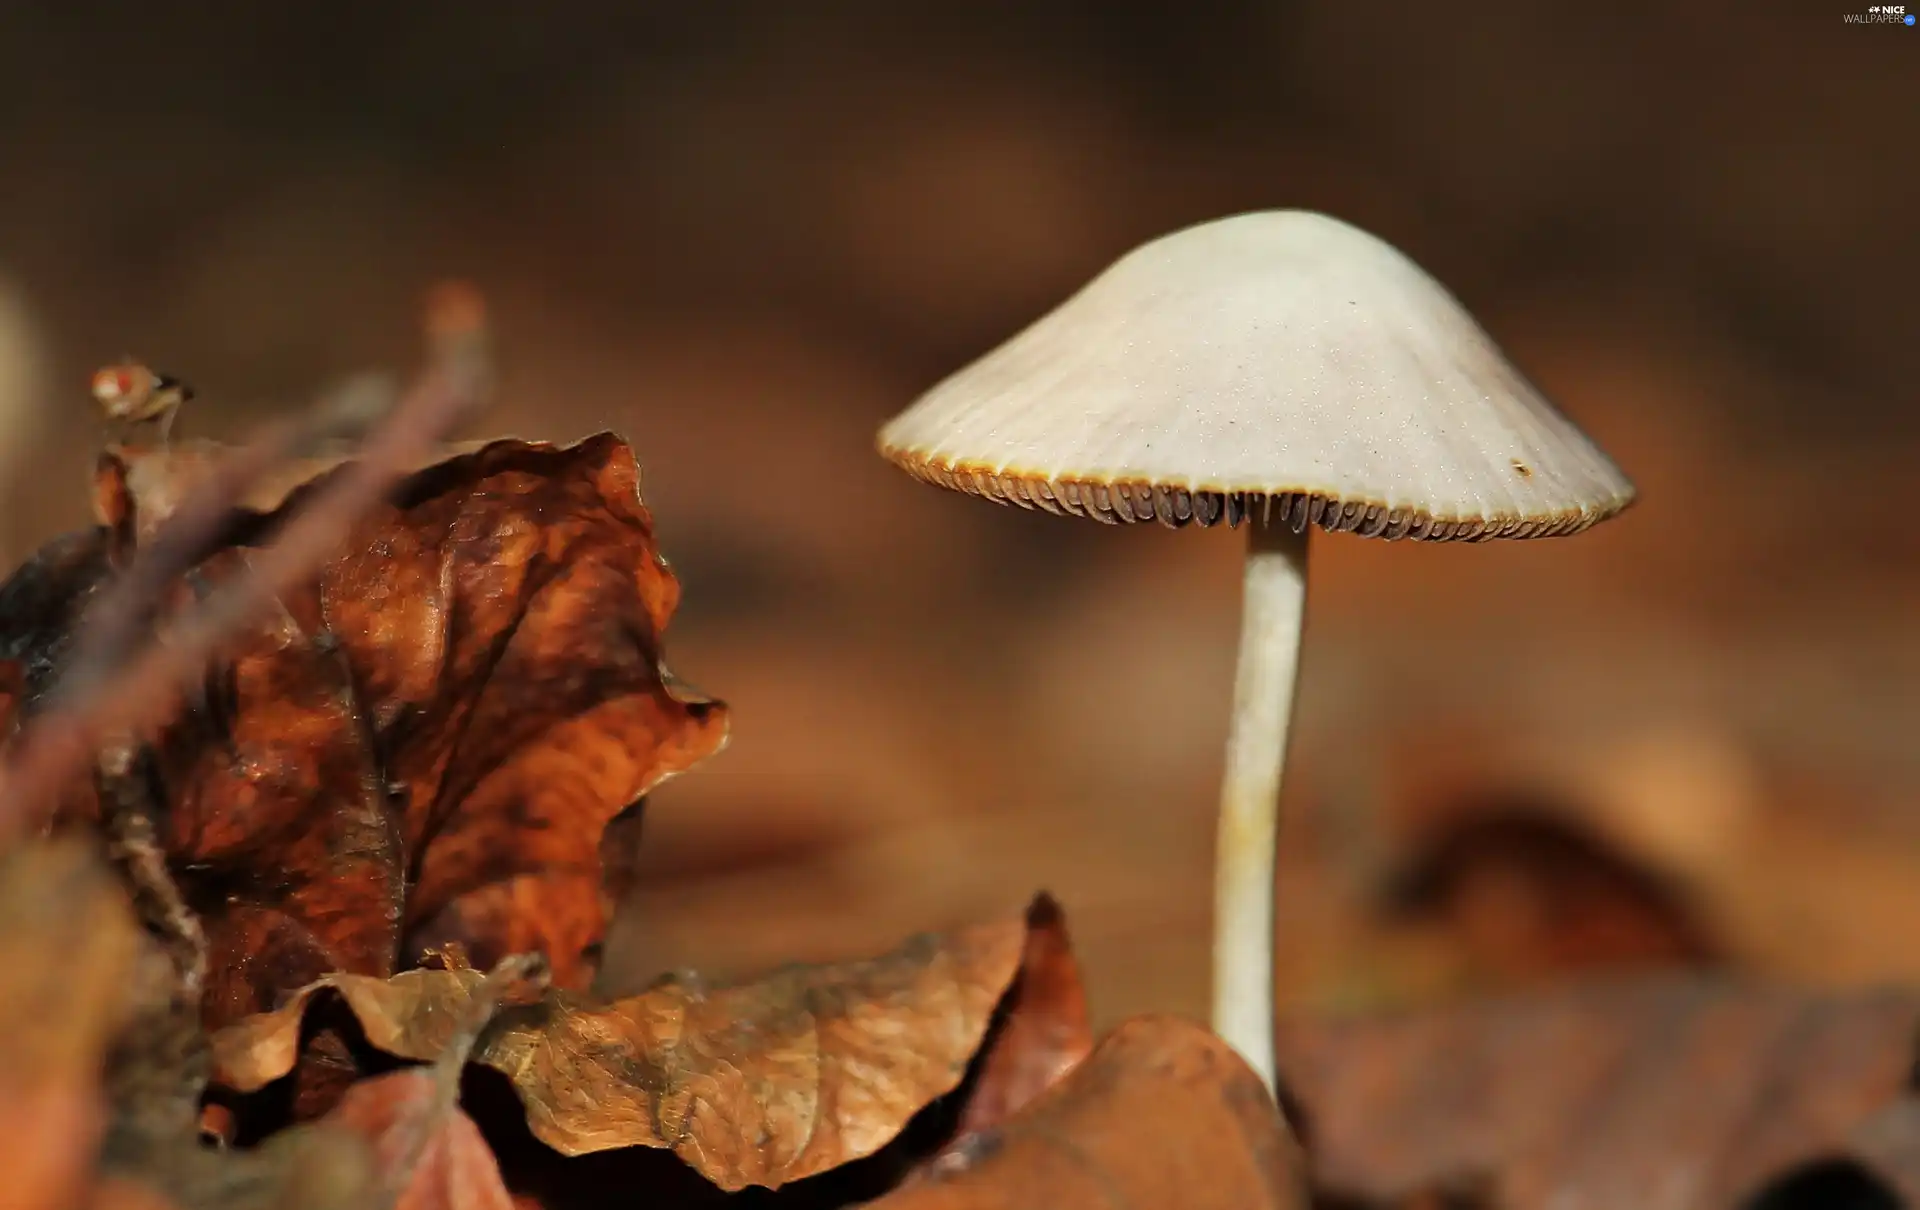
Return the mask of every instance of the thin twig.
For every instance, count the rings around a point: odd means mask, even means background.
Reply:
[[[83,629],[71,664],[60,680],[60,694],[84,694],[124,664],[143,633],[142,621],[167,584],[200,560],[231,517],[236,503],[279,465],[333,440],[358,438],[392,410],[393,400],[358,392],[327,399],[304,416],[269,423],[248,442],[219,459],[149,542],[141,545],[134,559],[103,594]]]
[[[205,931],[174,880],[158,835],[152,789],[143,779],[139,765],[139,744],[125,732],[106,737],[96,767],[110,858],[121,865],[141,915],[159,937],[175,971],[174,996],[187,1003],[198,1003],[206,974],[208,947]]]
[[[248,572],[234,575],[198,606],[163,641],[151,640],[112,673],[56,689],[50,708],[24,728],[10,761],[0,771],[0,839],[41,824],[49,815],[56,795],[90,764],[101,736],[122,731],[138,733],[158,721],[176,686],[199,673],[220,643],[324,563],[354,526],[479,400],[487,381],[483,330],[473,327],[463,340],[443,341],[428,372],[366,440],[357,455],[299,506],[271,543],[257,553]],[[208,526],[206,507],[168,521],[163,532],[179,525]]]

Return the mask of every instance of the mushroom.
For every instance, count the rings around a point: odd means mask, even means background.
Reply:
[[[1570,535],[1622,511],[1635,489],[1612,462],[1510,365],[1460,303],[1390,244],[1338,220],[1308,211],[1268,211],[1203,223],[1144,244],[1005,344],[937,385],[879,431],[880,453],[921,480],[995,501],[1110,522],[1248,526],[1242,626],[1217,837],[1213,1026],[1273,1087],[1273,900],[1277,809],[1303,623],[1311,527],[1369,537],[1468,541]]]

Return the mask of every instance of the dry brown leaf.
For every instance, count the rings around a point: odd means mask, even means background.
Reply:
[[[152,947],[129,997],[138,1010],[106,1056],[103,1084],[111,1114],[95,1163],[113,1205],[139,1196],[161,1199],[181,1210],[360,1210],[380,1193],[370,1150],[359,1137],[326,1124],[289,1128],[256,1147],[221,1151],[206,1147],[200,1135],[199,1101],[204,1088],[209,1058],[197,1004],[178,998],[173,965]]]
[[[18,695],[16,707],[26,712],[51,686],[52,680],[67,659],[81,612],[90,604],[111,570],[106,534],[96,528],[52,539],[0,583],[0,657],[16,669],[13,679]]]
[[[720,1188],[777,1187],[871,1154],[895,1137],[915,1114],[959,1085],[1019,967],[1027,935],[1025,922],[1016,920],[915,939],[880,960],[788,968],[741,986],[707,987],[694,977],[668,979],[641,995],[604,1004],[558,989],[534,1003],[506,1008],[474,1048],[472,1061],[503,1073],[519,1091],[532,1134],[556,1151],[573,1156],[623,1147],[668,1148]],[[346,1001],[372,1044],[400,1057],[432,1061],[450,1041],[450,1022],[481,981],[475,971],[410,971],[387,981],[340,973],[304,989],[280,1010],[238,1023],[214,1037],[215,1083],[240,1093],[256,1090],[293,1069],[306,1012],[323,990]]]
[[[74,1205],[110,1210],[343,1210],[364,1205],[365,1189],[357,1182],[356,1149],[333,1146],[337,1140],[295,1130],[257,1153],[224,1155],[202,1150],[193,1134],[192,1100],[175,1095],[192,1077],[178,1070],[145,1069],[127,1060],[156,1045],[141,1001],[171,978],[166,963],[143,944],[124,891],[83,845],[27,842],[0,855],[0,998],[0,1162],[6,1172],[5,1206],[19,1210],[61,1210]],[[178,1015],[198,1032],[191,1010]]]
[[[86,1210],[181,1210],[177,1203],[157,1192],[139,1184],[109,1177],[95,1184],[83,1205]]]
[[[377,1170],[401,1169],[407,1176],[395,1192],[394,1210],[511,1210],[513,1204],[493,1154],[474,1122],[456,1106],[442,1103],[441,1081],[430,1067],[389,1073],[354,1084],[325,1120],[362,1134],[374,1143]]]
[[[1867,1119],[1853,1131],[1844,1147],[1808,1160],[1783,1173],[1741,1203],[1740,1210],[1892,1210],[1920,1205],[1920,1096],[1906,1095]]]
[[[1555,981],[1574,973],[1714,964],[1718,950],[1684,892],[1657,872],[1647,869],[1560,810],[1546,808],[1523,796],[1483,795],[1451,811],[1394,878],[1389,897],[1393,923],[1442,935],[1465,980],[1480,986],[1512,988]]]
[[[1445,1189],[1484,1189],[1502,1210],[1574,1204],[1657,1210],[1726,1206],[1798,1163],[1840,1149],[1859,1124],[1899,1096],[1912,1076],[1920,994],[1894,990],[1833,997],[1693,975],[1576,987],[1448,1009],[1342,1022],[1291,1022],[1280,1033],[1282,1076],[1302,1107],[1317,1185],[1334,1195],[1387,1204]]]
[[[156,1204],[183,1210],[359,1210],[379,1203],[380,1191],[365,1143],[352,1133],[329,1124],[294,1127],[251,1149],[221,1152],[205,1149],[191,1134],[167,1140],[163,1149],[146,1153],[139,1164],[107,1174],[101,1185],[102,1192],[111,1191],[112,1199],[95,1205],[145,1209]]]
[[[94,516],[103,526],[125,530],[135,543],[144,544],[234,452],[234,446],[202,439],[177,440],[164,447],[109,445],[103,452],[96,469],[94,489]],[[296,490],[353,458],[351,448],[340,453],[290,458],[276,465],[252,483],[236,503],[249,510],[266,514],[279,509]],[[484,448],[484,441],[443,444],[433,456],[412,466],[417,471],[452,457]]]
[[[214,1027],[275,1005],[283,994],[334,970],[384,976],[442,943],[461,943],[482,966],[519,951],[547,953],[561,985],[582,986],[592,975],[591,949],[604,927],[599,841],[604,824],[657,784],[713,752],[725,741],[725,708],[684,692],[660,664],[660,636],[677,602],[677,586],[655,549],[631,450],[608,434],[565,448],[503,440],[420,471],[354,529],[342,552],[272,618],[233,639],[153,746],[168,857],[187,900],[202,914],[211,956],[206,1016]],[[0,657],[21,661],[32,689],[59,667],[79,609],[109,573],[103,535],[98,531],[53,543],[0,588]],[[226,546],[203,561],[177,590],[179,599],[239,568],[283,515],[237,518]],[[291,492],[285,510],[295,510],[323,479]]]
[[[324,1122],[352,1131],[370,1142],[381,1188],[395,1200],[395,1210],[511,1210],[512,1202],[493,1154],[474,1122],[457,1106],[461,1074],[475,1039],[491,1018],[503,994],[544,978],[543,963],[514,957],[477,981],[462,980],[466,993],[452,1015],[441,1019],[449,1025],[433,1064],[383,1075],[353,1085]]]
[[[0,660],[0,751],[4,751],[6,745],[16,730],[17,717],[25,694],[24,674],[20,666],[12,660]]]
[[[24,1210],[53,1210],[73,1204],[86,1191],[95,1146],[106,1120],[98,1085],[98,1069],[114,1034],[129,1018],[124,990],[140,944],[132,913],[114,879],[80,846],[61,843],[20,845],[0,857],[0,1041],[0,1168],[6,1173],[7,1205]]]
[[[389,1054],[418,1061],[434,1061],[457,1038],[460,1023],[487,975],[459,961],[443,969],[415,969],[385,980],[342,973],[325,977],[293,994],[279,1010],[242,1019],[212,1036],[214,1082],[239,1092],[252,1092],[293,1071],[301,1057],[302,1026],[312,1000],[325,990],[344,1000],[370,1044]]]
[[[590,977],[585,951],[604,929],[598,842],[605,823],[654,785],[717,749],[725,736],[724,710],[680,693],[659,662],[659,639],[677,601],[678,588],[654,548],[630,450],[605,435],[564,450],[508,440],[439,465],[410,479],[395,504],[368,520],[323,572],[311,604],[316,624],[336,641],[359,694],[358,721],[384,755],[381,789],[396,788],[399,838],[412,876],[401,918],[402,958],[457,941],[483,967],[516,952],[545,952],[561,986],[579,986]],[[330,877],[344,903],[324,915],[328,921],[366,918],[368,883],[349,889]],[[335,962],[329,969],[385,974],[382,966]],[[211,823],[234,815],[211,802],[203,813]]]
[[[1861,1123],[1850,1135],[1843,1153],[1899,1195],[1909,1206],[1920,1205],[1920,1094],[1920,1089],[1916,1089]]]
[[[1051,897],[1042,895],[1029,910],[1027,936],[1017,979],[1000,1010],[1000,1019],[978,1063],[956,1131],[956,1141],[962,1144],[968,1135],[997,1126],[1062,1079],[1092,1051],[1094,1040],[1086,994],[1060,906]]]
[[[1307,1205],[1297,1148],[1259,1078],[1216,1036],[1196,1024],[1168,1016],[1131,1019],[1107,1036],[1073,1072],[1024,1111],[1001,1125],[981,1132],[937,1161],[926,1179],[871,1203],[873,1210],[1122,1210],[1144,1206],[1176,1206],[1184,1210],[1299,1210]]]

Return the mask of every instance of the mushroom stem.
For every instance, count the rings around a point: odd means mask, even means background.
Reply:
[[[1308,568],[1308,535],[1258,517],[1249,520],[1240,645],[1217,838],[1213,1016],[1214,1030],[1274,1089],[1274,901],[1278,800],[1294,698]]]

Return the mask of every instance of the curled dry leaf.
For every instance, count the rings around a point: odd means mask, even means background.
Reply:
[[[187,1012],[185,1032],[155,1031],[169,1015],[151,1004],[151,994],[170,985],[164,960],[144,946],[123,889],[83,844],[29,841],[0,854],[0,1054],[0,1160],[6,1179],[5,1205],[14,1210],[169,1210],[347,1210],[367,1205],[359,1143],[330,1131],[291,1130],[252,1153],[221,1154],[201,1149],[194,1135],[193,1100],[198,1029]]]
[[[457,1106],[461,1073],[475,1039],[491,1019],[502,995],[544,976],[537,962],[518,957],[509,959],[483,978],[461,982],[466,994],[444,1029],[437,1059],[429,1066],[394,1072],[354,1084],[324,1121],[352,1131],[371,1142],[380,1188],[394,1200],[395,1210],[511,1210],[512,1203],[492,1152],[474,1122]]]
[[[1339,1196],[1387,1204],[1451,1189],[1483,1189],[1504,1210],[1574,1204],[1659,1210],[1729,1206],[1786,1169],[1842,1148],[1858,1125],[1900,1095],[1913,1074],[1920,996],[1904,990],[1825,996],[1693,975],[1570,988],[1436,1011],[1334,1023],[1292,1022],[1281,1031],[1280,1068],[1302,1107],[1317,1185]]]
[[[936,1161],[926,1178],[870,1204],[874,1210],[1014,1210],[1031,1206],[1055,1210],[1121,1210],[1142,1206],[1177,1206],[1184,1210],[1295,1210],[1307,1205],[1297,1149],[1263,1083],[1225,1043],[1197,1024],[1163,1016],[1131,1019],[1107,1036],[1071,1074],[1021,1112],[1000,1125],[980,1132]]]
[[[182,1210],[176,1203],[153,1190],[133,1182],[112,1178],[108,1178],[97,1183],[83,1204],[84,1210]]]
[[[44,826],[101,741],[119,742],[128,758],[135,755],[128,741],[164,725],[180,691],[215,662],[221,641],[281,605],[281,594],[297,595],[302,584],[351,531],[353,524],[403,480],[408,462],[432,449],[430,444],[476,402],[477,379],[456,359],[430,369],[369,434],[355,460],[312,496],[308,506],[285,519],[274,540],[254,551],[252,574],[234,578],[189,615],[172,617],[165,641],[140,641],[134,634],[173,580],[188,570],[183,558],[204,549],[235,521],[234,496],[248,480],[248,473],[226,474],[192,497],[184,512],[146,551],[130,552],[117,532],[104,535],[111,557],[127,560],[127,570],[84,627],[72,669],[62,676],[54,709],[34,720],[1,769],[0,833]],[[290,428],[281,423],[235,455],[257,471],[285,447]],[[115,766],[129,774],[146,771],[116,757]]]
[[[235,636],[147,749],[163,804],[163,842],[184,896],[203,918],[211,957],[206,1016],[214,1027],[275,1005],[283,994],[332,971],[387,975],[428,948],[458,941],[483,965],[524,950],[548,954],[558,983],[578,987],[592,975],[588,951],[604,926],[598,842],[606,822],[657,784],[715,751],[725,740],[725,708],[683,691],[660,664],[660,637],[677,602],[677,585],[657,553],[631,450],[604,434],[567,448],[502,440],[419,471],[354,527],[347,543],[301,590],[284,594],[274,617]],[[37,672],[58,669],[78,611],[107,575],[106,534],[99,530],[51,544],[0,589],[0,655],[23,663],[31,690]],[[173,589],[180,605],[244,567],[250,555],[327,477],[294,490],[275,512],[238,515],[219,546]],[[131,473],[138,465],[108,458],[104,474]]]
[[[493,1153],[475,1123],[442,1092],[446,1079],[439,1066],[398,1071],[353,1084],[325,1120],[364,1135],[374,1144],[376,1166],[395,1210],[511,1210],[513,1205]]]
[[[1524,796],[1485,796],[1449,811],[1447,823],[1435,830],[1391,881],[1387,898],[1393,922],[1438,932],[1471,983],[1513,988],[1562,980],[1573,973],[1715,964],[1719,947],[1684,891],[1560,809],[1547,808]]]
[[[471,1060],[503,1073],[518,1090],[532,1134],[559,1153],[574,1155],[634,1146],[669,1149],[723,1190],[783,1185],[871,1154],[895,1137],[915,1114],[959,1085],[1020,965],[1028,929],[1018,919],[918,938],[877,960],[785,969],[744,985],[709,988],[693,977],[668,979],[636,997],[601,1003],[562,990],[504,1010],[474,1047]],[[452,1037],[445,1025],[481,982],[471,970],[415,970],[386,981],[340,973],[302,990],[283,1009],[234,1025],[214,1037],[216,1083],[238,1092],[251,1092],[287,1073],[298,1058],[298,1038],[308,1007],[324,990],[345,1000],[373,1045],[405,1058],[434,1060]]]
[[[53,680],[67,661],[82,613],[90,606],[112,571],[106,539],[98,529],[61,536],[45,544],[0,585],[0,658],[13,668],[8,683],[17,691],[16,708],[25,710],[51,688]]]
[[[236,453],[235,447],[206,439],[176,441],[165,447],[108,445],[102,452],[94,474],[94,516],[102,525],[120,531],[135,545],[148,543],[200,486],[224,471]],[[253,512],[270,513],[282,507],[293,492],[353,458],[351,447],[335,452],[292,457],[263,470],[238,497],[239,506]],[[410,468],[416,472],[448,458],[485,448],[485,442],[448,443]]]
[[[1087,998],[1061,909],[1050,896],[1041,895],[1027,912],[1027,935],[1017,978],[1000,1009],[998,1022],[977,1067],[956,1131],[957,1143],[973,1133],[997,1126],[1059,1081],[1087,1056],[1094,1044]]]
[[[14,732],[25,689],[23,672],[19,665],[9,660],[0,660],[0,752],[4,751]]]
[[[103,1173],[124,1187],[146,1190],[188,1210],[347,1210],[399,1200],[401,1206],[503,1207],[508,1203],[490,1152],[457,1107],[459,1079],[467,1050],[504,993],[544,977],[540,960],[517,957],[486,976],[473,975],[468,994],[439,1025],[443,1055],[436,1065],[392,1073],[355,1084],[330,1114],[316,1122],[280,1131],[256,1147],[224,1151],[208,1150],[195,1136],[196,1108],[206,1069],[205,1039],[192,1006],[155,1006],[126,1032],[109,1065],[107,1081],[115,1114],[99,1159]]]
[[[1843,1150],[1845,1156],[1890,1189],[1895,1190],[1908,1206],[1920,1205],[1920,1088],[1916,1088],[1862,1123],[1852,1131]]]
[[[217,1151],[202,1145],[196,1109],[206,1072],[205,1040],[193,1005],[154,1002],[144,995],[143,1012],[122,1033],[108,1060],[105,1084],[112,1115],[96,1162],[103,1183],[120,1195],[159,1199],[182,1210],[355,1210],[377,1202],[380,1190],[369,1149],[359,1136],[328,1124],[303,1125],[280,1132],[256,1148]],[[170,980],[149,977],[147,988],[170,992]]]
[[[333,1125],[312,1124],[287,1130],[253,1149],[221,1152],[205,1149],[191,1136],[172,1140],[166,1152],[149,1152],[143,1168],[109,1174],[100,1186],[121,1200],[96,1201],[96,1210],[169,1207],[179,1210],[357,1210],[380,1204],[380,1191],[365,1143],[353,1133]]]
[[[204,1145],[199,1108],[209,1066],[209,1054],[197,1004],[181,996],[174,966],[156,945],[149,945],[122,995],[134,1014],[113,1040],[99,1075],[109,1113],[94,1165],[99,1181],[94,1207],[148,1205],[158,1202],[184,1210],[360,1210],[379,1194],[368,1146],[354,1134],[325,1125],[298,1127],[281,1132],[257,1148],[218,1151]]]
[[[1920,1205],[1920,1096],[1911,1092],[1862,1122],[1838,1149],[1812,1158],[1782,1173],[1741,1203],[1740,1210],[1893,1210]]]
[[[0,1166],[6,1173],[7,1205],[22,1210],[54,1210],[79,1202],[89,1186],[93,1153],[106,1120],[98,1085],[99,1068],[113,1037],[129,1016],[125,987],[136,960],[139,942],[134,918],[115,880],[81,845],[63,843],[25,843],[0,856]]]

